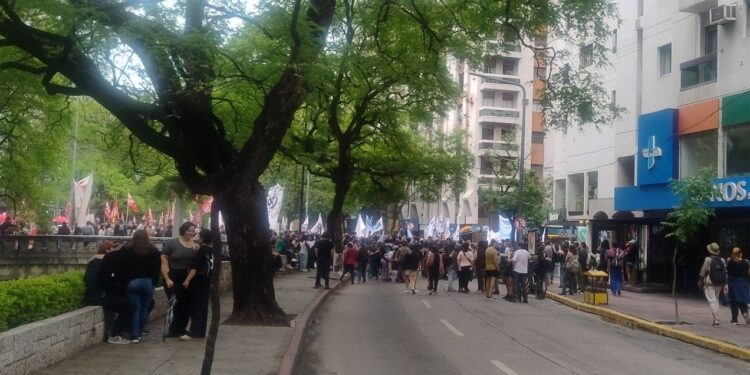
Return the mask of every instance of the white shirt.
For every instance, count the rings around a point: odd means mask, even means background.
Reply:
[[[519,273],[524,274],[528,273],[528,264],[530,255],[527,250],[523,249],[519,249],[514,252],[511,260],[513,263],[513,271]]]

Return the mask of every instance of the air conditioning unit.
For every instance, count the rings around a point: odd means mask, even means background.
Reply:
[[[716,8],[712,8],[709,12],[709,23],[713,25],[718,24],[724,24],[736,21],[737,11],[737,7],[735,3],[730,5],[722,5]]]

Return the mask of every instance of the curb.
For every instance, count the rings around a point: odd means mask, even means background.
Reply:
[[[281,360],[278,375],[292,375],[298,359],[299,352],[303,339],[304,333],[315,310],[319,307],[321,303],[327,299],[329,295],[345,283],[334,278],[331,278],[331,288],[320,293],[313,300],[305,309],[305,310],[292,321],[294,331],[287,350]]]
[[[654,333],[718,352],[750,362],[750,349],[693,333],[659,324],[637,317],[619,312],[606,308],[587,304],[549,292],[545,296],[550,299],[561,303],[577,310],[601,316],[618,324],[629,328],[638,329]]]

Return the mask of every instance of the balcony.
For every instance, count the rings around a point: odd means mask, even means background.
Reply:
[[[519,87],[508,83],[520,84],[520,78],[515,76],[501,75],[493,75],[498,78],[492,78],[482,77],[480,81],[480,90],[489,90],[508,91],[512,91],[516,92],[521,90]]]
[[[689,13],[700,13],[705,12],[712,8],[718,7],[718,0],[679,0],[679,11]]]
[[[499,141],[489,140],[482,140],[478,142],[478,149],[481,150],[506,151],[518,151],[518,145],[512,143]]]
[[[479,109],[478,122],[481,123],[507,123],[518,124],[520,121],[520,111],[516,109],[506,108],[482,107]]]
[[[486,49],[490,55],[494,54],[508,56],[513,56],[520,57],[521,53],[521,46],[518,42],[506,43],[497,40],[493,40],[486,43]]]
[[[715,82],[717,78],[717,53],[713,53],[680,64],[681,76],[681,89],[684,90],[701,85]]]

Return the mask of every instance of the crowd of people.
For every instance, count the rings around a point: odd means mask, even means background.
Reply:
[[[500,293],[498,284],[505,284],[505,300],[528,303],[528,285],[539,288],[542,282],[547,286],[552,284],[557,273],[562,294],[576,294],[582,292],[582,274],[588,270],[598,268],[609,272],[612,276],[611,287],[613,295],[621,295],[621,279],[626,273],[626,261],[629,253],[635,251],[633,240],[623,247],[604,241],[596,251],[591,251],[585,242],[566,242],[554,245],[548,242],[530,253],[525,243],[520,244],[507,240],[478,241],[426,238],[426,239],[383,236],[360,238],[346,235],[343,246],[337,250],[327,232],[320,235],[286,233],[274,237],[274,254],[280,259],[276,264],[276,268],[286,267],[306,272],[316,268],[315,288],[329,287],[330,273],[341,279],[348,275],[351,283],[365,284],[368,280],[394,281],[404,283],[405,292],[416,294],[419,276],[427,280],[427,291],[430,295],[438,293],[440,280],[447,280],[447,292],[469,293],[469,281],[477,278],[476,292],[484,294],[490,300]],[[533,278],[533,283],[529,284],[528,277]]]
[[[214,266],[213,254],[210,246],[213,235],[209,229],[198,230],[195,224],[187,222],[179,227],[179,236],[164,243],[160,252],[151,242],[148,230],[137,228],[123,245],[104,240],[98,247],[98,253],[88,262],[84,276],[86,291],[85,297],[88,304],[104,306],[106,341],[113,344],[124,344],[139,343],[144,335],[148,334],[147,323],[149,313],[154,307],[154,293],[161,277],[167,298],[174,298],[173,319],[166,335],[185,341],[205,337],[208,312],[209,280]]]

